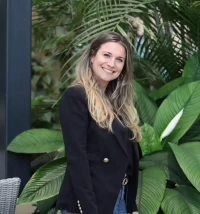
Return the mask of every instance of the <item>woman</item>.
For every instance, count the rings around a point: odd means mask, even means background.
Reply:
[[[62,184],[57,202],[57,208],[61,210],[63,214],[79,213],[88,214],[118,214],[137,213],[137,207],[135,202],[138,182],[138,164],[141,153],[137,142],[141,141],[141,132],[138,125],[139,121],[137,113],[133,103],[132,74],[132,62],[131,47],[124,37],[114,32],[108,32],[100,35],[92,42],[89,48],[82,56],[76,68],[76,78],[72,85],[63,95],[60,105],[60,113],[61,125],[66,149],[67,165],[66,173]]]

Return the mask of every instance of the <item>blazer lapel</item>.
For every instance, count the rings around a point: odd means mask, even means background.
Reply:
[[[126,155],[128,156],[128,153],[126,145],[127,142],[126,142],[128,139],[128,133],[126,129],[127,128],[122,127],[122,126],[119,121],[115,118],[113,121],[112,128],[113,128],[113,132],[119,143]]]

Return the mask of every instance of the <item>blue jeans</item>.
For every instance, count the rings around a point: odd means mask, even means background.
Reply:
[[[125,186],[121,186],[123,187],[121,188],[116,202],[114,209],[113,214],[127,214],[126,205],[124,198],[125,190]],[[75,213],[71,213],[67,211],[63,210],[65,211],[61,211],[61,214],[77,214]]]

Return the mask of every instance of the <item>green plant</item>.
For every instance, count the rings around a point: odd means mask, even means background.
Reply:
[[[144,112],[144,118],[150,118],[149,114],[154,111],[153,103],[160,99],[162,100],[157,112],[152,126],[150,126],[146,120],[142,127],[143,139],[141,143],[141,146],[144,157],[140,162],[140,170],[145,173],[148,169],[148,181],[146,181],[141,177],[139,186],[144,187],[138,189],[138,198],[139,212],[143,214],[150,213],[155,214],[153,213],[177,214],[185,212],[189,214],[198,213],[200,212],[200,197],[199,180],[200,176],[198,168],[200,167],[199,156],[200,146],[199,129],[195,134],[196,142],[188,141],[189,136],[185,142],[185,136],[190,134],[192,129],[197,126],[199,120],[200,110],[200,99],[199,101],[200,87],[199,69],[200,63],[199,61],[200,55],[198,51],[188,61],[185,66],[182,79],[178,79],[171,82],[154,92],[150,94],[151,98],[155,100],[155,101],[151,100],[151,104],[148,105],[148,111]],[[138,106],[146,100],[138,99]],[[155,167],[159,168],[162,171],[155,173]],[[136,93],[141,91],[136,84]],[[143,114],[139,111],[141,119],[143,118]],[[164,173],[166,177],[164,178],[162,173]],[[163,185],[164,180],[166,185]]]
[[[74,76],[74,67],[77,60],[90,42],[98,33],[106,31],[116,31],[122,33],[130,42],[135,52],[134,56],[135,78],[148,92],[157,91],[160,87],[173,80],[176,80],[170,87],[175,87],[177,81],[184,82],[182,78],[178,80],[182,75],[183,68],[187,60],[195,51],[199,49],[200,37],[199,3],[197,1],[175,0],[153,0],[145,1],[125,0],[121,1],[109,0],[80,0],[69,1],[59,0],[33,0],[33,65],[37,73],[33,79],[33,86],[36,82],[45,87],[42,92],[49,92],[51,100],[55,101],[61,95],[63,90],[68,87]],[[56,110],[50,109],[46,105],[48,97],[34,97],[37,104],[36,114],[34,106],[33,111],[34,118],[33,127],[38,128],[52,128],[52,124],[58,124],[57,116],[55,114]],[[53,82],[56,80],[49,74],[49,70],[51,74],[53,69],[59,76],[59,81]],[[61,88],[61,92],[56,90],[54,87]],[[56,68],[52,65],[56,63]],[[43,71],[48,72],[44,75]],[[35,59],[38,64],[35,65]],[[56,91],[56,94],[51,93]]]
[[[172,82],[149,95],[139,84],[135,82],[135,88],[137,96],[137,106],[141,117],[143,138],[142,142],[140,143],[144,157],[140,161],[140,175],[137,199],[137,202],[140,214],[159,213],[172,214],[182,214],[183,210],[187,210],[186,214],[195,214],[200,212],[200,190],[199,181],[200,175],[199,171],[200,163],[200,136],[199,131],[192,135],[196,142],[181,141],[187,136],[191,136],[190,130],[194,130],[199,127],[200,111],[200,101],[199,97],[200,91],[200,76],[196,74],[199,73],[200,61],[198,60],[200,56],[198,51],[188,61],[183,72],[184,82],[180,81]],[[44,214],[53,207],[67,166],[64,150],[62,135],[60,130],[33,129],[25,132],[16,137],[8,147],[8,151],[23,153],[34,153],[55,152],[53,160],[38,169],[27,184],[18,200],[18,204],[36,203],[40,212]],[[161,105],[157,104],[153,99],[157,100],[158,96],[162,100]],[[171,84],[174,90],[169,90]],[[194,82],[193,74],[197,77]],[[144,111],[146,106],[148,107],[148,111]],[[150,114],[157,112],[155,116]],[[148,105],[143,104],[147,102]]]
[[[32,128],[46,128],[52,130],[38,129],[33,129],[19,136],[9,146],[8,150],[15,152],[42,154],[32,161],[33,173],[38,169],[37,174],[32,176],[33,184],[38,188],[36,192],[29,186],[31,194],[38,196],[33,198],[37,203],[40,213],[46,213],[54,204],[58,190],[53,189],[50,185],[56,185],[58,189],[63,175],[59,174],[60,178],[54,177],[49,166],[54,170],[54,164],[58,163],[57,159],[62,159],[64,164],[60,163],[64,171],[65,163],[63,158],[64,154],[62,140],[58,138],[60,131],[57,106],[51,108],[73,78],[74,67],[78,58],[90,42],[98,33],[109,30],[119,32],[128,38],[135,52],[134,58],[135,76],[136,82],[134,83],[137,94],[137,108],[140,115],[143,134],[142,146],[144,157],[140,162],[141,178],[148,174],[157,173],[161,178],[158,182],[161,187],[161,191],[157,192],[157,186],[152,177],[152,194],[144,189],[139,194],[138,202],[141,213],[148,213],[145,207],[149,206],[153,214],[159,209],[158,213],[181,213],[186,203],[193,207],[189,199],[193,201],[199,194],[190,189],[191,183],[196,183],[196,179],[188,181],[185,175],[192,172],[185,171],[184,163],[178,161],[177,148],[175,146],[172,153],[171,146],[190,142],[197,149],[200,138],[200,119],[198,97],[199,83],[193,83],[200,80],[200,73],[199,52],[195,54],[186,65],[183,73],[183,67],[190,56],[199,49],[200,37],[199,2],[182,0],[160,0],[146,1],[125,0],[121,1],[111,0],[84,0],[84,5],[82,0],[65,1],[61,0],[33,0],[33,24],[32,97]],[[48,176],[48,197],[43,195],[42,176]],[[173,188],[177,185],[188,185],[181,189]],[[144,183],[151,182],[151,180],[139,180]],[[200,213],[193,210],[186,213]],[[172,126],[176,119],[177,124],[173,128]],[[164,191],[164,200],[160,202]],[[156,200],[148,200],[155,196]],[[42,180],[41,186],[36,185]],[[33,201],[30,194],[29,202]],[[35,135],[39,137],[34,142]],[[191,193],[192,197],[185,197]],[[50,178],[56,181],[51,183]],[[165,182],[167,189],[163,188]],[[172,131],[169,135],[169,127]],[[198,198],[194,206],[197,206]],[[150,197],[141,198],[146,195]],[[175,196],[176,200],[170,198]],[[143,205],[144,201],[149,203]],[[56,79],[54,73],[57,73]],[[34,139],[31,134],[34,134]]]
[[[58,128],[59,120],[57,113],[57,105],[54,105],[61,96],[64,90],[67,88],[71,81],[72,74],[68,73],[65,78],[61,78],[70,64],[63,66],[63,62],[67,61],[68,58],[72,56],[75,49],[72,47],[67,53],[63,51],[67,46],[71,48],[70,44],[74,37],[74,32],[72,32],[72,28],[80,24],[82,17],[82,12],[83,8],[81,8],[82,2],[77,0],[70,1],[56,0],[51,1],[45,0],[33,0],[32,15],[32,88],[32,128],[43,128],[56,129]]]
[[[104,1],[100,0],[86,0],[84,4],[89,5],[83,10],[82,17],[83,22],[77,27],[72,29],[74,36],[71,44],[64,49],[67,53],[73,48],[77,50],[68,60],[64,62],[64,65],[70,65],[67,70],[66,75],[71,71],[76,63],[76,61],[82,52],[98,33],[106,31],[118,31],[127,37],[135,51],[134,60],[135,72],[135,76],[140,84],[149,90],[152,88],[157,89],[169,82],[181,76],[185,63],[195,51],[199,49],[200,40],[199,39],[200,30],[199,7],[194,7],[194,1],[180,0],[159,0],[145,1],[125,0],[121,1],[107,0]]]

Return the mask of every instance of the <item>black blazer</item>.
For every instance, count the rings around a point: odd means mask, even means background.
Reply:
[[[64,179],[60,191],[57,202],[57,209],[66,210],[73,213],[94,214],[113,214],[114,207],[121,187],[122,187],[122,182],[131,159],[132,175],[129,179],[126,197],[127,211],[130,212],[137,211],[137,207],[135,203],[138,183],[139,159],[141,152],[137,142],[133,143],[128,140],[131,131],[126,132],[124,127],[115,119],[112,126],[113,128],[114,134],[98,126],[89,113],[86,94],[84,89],[79,86],[75,86],[68,89],[64,94],[61,100],[60,107],[60,117],[62,130],[64,138],[67,161],[67,167]]]

